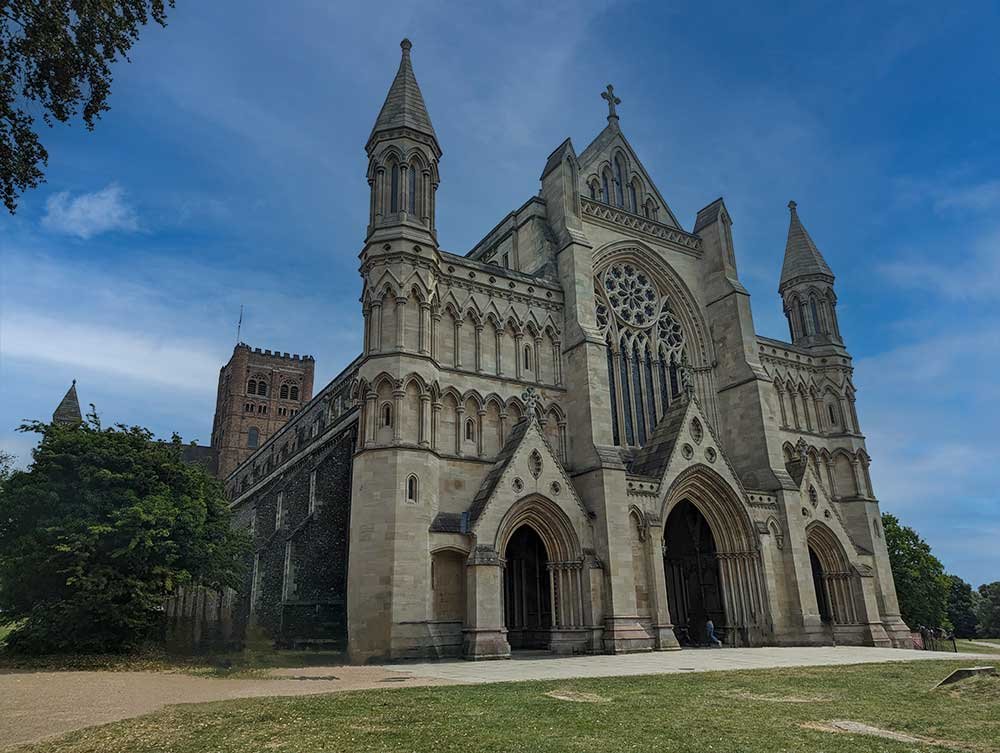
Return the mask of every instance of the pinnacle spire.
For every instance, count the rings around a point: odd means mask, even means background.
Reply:
[[[76,389],[76,380],[73,379],[71,386],[54,412],[52,418],[52,422],[65,424],[78,423],[82,423],[82,415]]]
[[[816,245],[801,222],[797,212],[797,205],[795,201],[790,201],[788,205],[790,212],[790,221],[779,287],[779,293],[789,284],[797,278],[812,275],[820,275],[828,277],[832,283],[834,277],[833,273]]]
[[[437,139],[423,97],[413,71],[410,54],[412,43],[405,38],[399,43],[402,51],[400,64],[375,123],[368,141],[369,147],[373,144],[378,133],[403,128],[409,128],[432,138],[436,147]]]

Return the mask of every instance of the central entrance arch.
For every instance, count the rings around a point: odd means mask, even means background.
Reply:
[[[716,544],[710,526],[702,513],[689,500],[683,500],[671,512],[664,527],[664,568],[669,608],[679,642],[698,645],[707,642],[706,625],[710,618],[720,629],[726,622]]]
[[[664,539],[664,566],[668,607],[673,623],[687,627],[678,634],[678,639],[695,645],[707,642],[705,627],[709,618],[713,621],[718,638],[728,646],[753,646],[765,644],[771,629],[767,613],[765,583],[756,531],[740,493],[713,469],[697,463],[681,473],[670,487],[663,501]]]
[[[552,624],[552,590],[548,568],[549,558],[544,543],[538,533],[528,524],[520,526],[513,534],[508,542],[504,555],[506,566],[504,574],[505,616],[508,640],[512,649],[548,649]]]

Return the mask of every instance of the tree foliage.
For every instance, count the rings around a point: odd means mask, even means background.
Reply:
[[[882,519],[885,538],[902,617],[910,627],[951,627],[947,622],[948,596],[950,585],[942,564],[931,552],[930,546],[910,527],[902,526],[895,516],[883,513]]]
[[[139,30],[151,20],[164,27],[166,20],[166,8],[175,5],[172,0],[0,0],[0,192],[7,208],[12,214],[16,209],[18,195],[44,181],[42,167],[47,165],[48,155],[37,134],[39,108],[41,121],[50,127],[56,122],[67,123],[80,113],[87,128],[92,130],[96,120],[107,110],[112,81],[112,65],[121,58],[128,60],[128,52],[138,38]]]
[[[92,414],[87,423],[75,425],[32,423],[20,428],[42,434],[29,469],[15,472],[0,486],[0,609],[7,620],[22,621],[8,639],[8,649],[30,653],[115,651],[131,648],[152,636],[160,623],[163,601],[180,585],[195,583],[215,588],[240,586],[247,543],[246,534],[234,531],[221,485],[199,466],[182,463],[180,439],[157,443],[145,428],[118,426],[104,430]]]
[[[983,637],[1000,637],[1000,580],[981,585],[978,590],[980,599],[978,611],[979,623],[979,634]]]
[[[977,634],[978,614],[977,616],[978,595],[969,584],[959,577],[954,575],[948,575],[949,587],[947,612],[948,618],[952,625],[956,637],[963,638],[974,638]]]

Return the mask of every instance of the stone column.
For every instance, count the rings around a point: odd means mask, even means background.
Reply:
[[[408,299],[404,296],[398,296],[395,298],[396,306],[396,311],[395,322],[397,350],[401,351],[405,349],[405,305]]]
[[[495,325],[495,353],[496,373],[499,377],[503,375],[502,360],[502,343],[503,329]]]
[[[431,352],[428,345],[431,324],[430,303],[426,301],[420,301],[420,314],[419,343],[418,347],[419,353],[425,355]]]
[[[538,334],[534,338],[534,356],[533,360],[534,374],[534,381],[540,383],[541,381],[541,345],[542,339]]]
[[[419,445],[426,448],[430,446],[431,426],[430,427],[431,417],[431,405],[430,407],[431,398],[429,394],[425,393],[420,395],[420,420]]]
[[[439,350],[438,345],[438,339],[440,330],[439,326],[442,316],[439,308],[435,308],[431,313],[430,344],[430,354],[433,359],[437,359]]]
[[[523,336],[519,333],[515,333],[514,337],[515,343],[515,378],[519,380],[523,379],[522,373],[523,357],[522,348]]]
[[[477,411],[477,453],[479,457],[483,457],[484,453],[483,431],[484,427],[484,417],[487,411],[483,408],[479,408]]]
[[[375,445],[377,425],[377,412],[376,403],[378,394],[374,392],[370,392],[365,395],[365,422],[366,434],[364,444],[365,447],[371,447]]]
[[[379,352],[382,347],[382,336],[381,332],[382,322],[382,300],[375,300],[372,304],[373,334],[372,351]]]
[[[557,386],[562,386],[563,382],[561,358],[561,341],[557,340],[553,340],[553,357],[555,380]]]
[[[650,575],[649,590],[653,626],[654,647],[658,650],[678,650],[680,647],[674,632],[668,603],[663,554],[663,525],[660,519],[647,519],[647,531],[644,546],[644,553],[647,559],[647,571]]]
[[[462,350],[461,346],[462,342],[462,326],[464,321],[464,317],[458,317],[455,321],[453,336],[454,338],[454,363],[456,368],[461,368],[463,364],[462,361]]]
[[[502,560],[491,545],[478,545],[468,557],[466,569],[466,620],[463,632],[463,656],[467,659],[478,660],[510,658],[510,646],[507,640],[507,631],[503,622],[503,577]]]
[[[462,449],[462,445],[464,441],[465,421],[464,422],[465,409],[464,405],[458,404],[456,412],[456,423],[457,425],[455,451],[457,455],[461,457],[463,454]]]
[[[475,324],[475,368],[477,373],[482,373],[482,334],[484,327],[483,323],[477,322]]]
[[[431,447],[435,450],[441,450],[440,444],[439,429],[440,420],[439,418],[442,407],[442,403],[435,400],[432,404],[431,429]]]
[[[405,396],[405,392],[402,388],[398,388],[393,391],[393,410],[394,414],[393,421],[393,443],[398,445],[401,441],[402,420],[402,412],[403,400]]]

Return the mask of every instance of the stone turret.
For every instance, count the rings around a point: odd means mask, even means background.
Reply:
[[[795,200],[788,203],[791,215],[786,247],[778,291],[782,298],[793,344],[807,347],[819,345],[843,345],[835,310],[834,274],[799,218]]]
[[[421,92],[413,71],[410,53],[413,44],[407,39],[401,41],[402,56],[398,70],[374,125],[366,146],[369,159],[368,180],[371,190],[369,236],[380,228],[388,226],[407,225],[433,233],[435,226],[435,193],[439,183],[438,162],[442,154]]]

